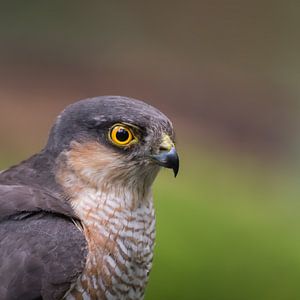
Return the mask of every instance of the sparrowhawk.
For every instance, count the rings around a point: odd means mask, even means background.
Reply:
[[[176,176],[179,168],[179,161],[174,142],[174,131],[171,123],[165,115],[155,108],[141,101],[119,96],[104,96],[79,101],[67,107],[58,117],[51,130],[47,144],[43,150],[20,164],[0,173],[0,300],[20,299],[24,300],[43,299],[143,299],[145,289],[152,263],[155,234],[155,216],[151,188],[153,182],[161,166],[173,169]]]

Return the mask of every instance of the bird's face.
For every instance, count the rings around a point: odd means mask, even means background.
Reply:
[[[140,101],[122,97],[99,97],[91,99],[80,101],[68,107],[59,117],[51,132],[47,149],[61,158],[68,167],[72,169],[75,175],[94,185],[105,184],[140,186],[144,188],[151,185],[161,167],[172,168],[176,177],[179,167],[179,161],[174,142],[174,132],[171,123],[166,116],[156,109]]]

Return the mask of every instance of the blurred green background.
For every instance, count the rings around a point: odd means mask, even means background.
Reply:
[[[300,11],[296,1],[154,1],[28,1],[0,2],[0,167],[5,168],[41,149],[54,118],[66,105],[80,99],[98,95],[117,94],[140,98],[159,108],[171,118],[177,131],[177,143],[181,158],[181,169],[178,178],[174,180],[171,173],[164,170],[157,180],[154,188],[157,213],[157,241],[154,265],[145,299],[269,300],[300,299],[300,190],[298,182],[300,147],[299,143],[300,47],[299,39]]]

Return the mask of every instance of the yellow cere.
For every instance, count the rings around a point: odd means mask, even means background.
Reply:
[[[174,143],[173,142],[168,134],[164,133],[162,136],[162,141],[160,145],[160,148],[164,149],[168,151],[169,151],[174,147]]]

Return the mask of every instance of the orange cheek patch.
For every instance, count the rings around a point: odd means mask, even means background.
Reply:
[[[79,172],[79,173],[83,170],[100,170],[105,168],[114,161],[118,158],[118,155],[97,142],[88,142],[81,144],[74,141],[71,145],[71,149],[68,153],[68,161],[75,171]]]
[[[82,144],[76,142],[72,142],[70,151],[64,153],[59,160],[58,163],[56,175],[56,180],[61,184],[65,191],[69,196],[73,196],[77,194],[89,185],[94,188],[97,188],[98,181],[97,179],[102,170],[111,170],[114,175],[115,173],[111,167],[122,159],[119,154],[115,153],[111,150],[96,142],[89,142]]]

